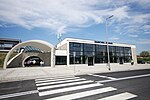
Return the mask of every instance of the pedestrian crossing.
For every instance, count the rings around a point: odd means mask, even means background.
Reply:
[[[68,83],[62,84],[56,85],[58,84],[54,85],[46,86],[42,87],[38,87],[38,90],[51,89],[52,88],[63,87],[67,86],[78,85],[86,83],[90,83],[94,81],[80,81],[82,82],[78,82]]]
[[[88,97],[94,97],[89,100],[115,100],[115,98],[119,98],[116,100],[125,100],[137,97],[137,95],[127,92],[122,92],[124,93],[115,92],[119,89],[112,87],[106,86],[103,84],[95,82],[91,80],[88,80],[84,78],[76,77],[70,77],[68,78],[51,79],[49,78],[35,79],[36,87],[37,85],[37,90],[39,91],[39,95],[41,99],[46,100],[72,100],[79,99],[81,100]],[[112,92],[113,92],[113,94],[114,95],[110,95]],[[118,93],[116,94],[114,94],[114,93]],[[107,95],[104,95],[105,94]]]
[[[80,79],[68,80],[61,81],[51,82],[47,81],[49,82],[43,82],[45,83],[41,82],[43,83],[37,83],[37,86],[49,85],[56,84],[64,83],[71,82],[76,82],[84,80],[87,80],[83,78]]]
[[[116,100],[114,99],[119,98],[119,100],[127,100],[138,96],[135,95],[127,92],[123,93],[122,93],[115,95],[104,98],[100,99],[97,100]]]

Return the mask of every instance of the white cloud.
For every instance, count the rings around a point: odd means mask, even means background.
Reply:
[[[150,3],[150,1],[148,0],[141,0],[137,2],[142,3],[146,4],[144,3]]]
[[[6,23],[6,27],[8,25],[18,25],[28,29],[31,29],[37,27],[43,28],[47,28],[53,31],[58,34],[58,33],[62,33],[62,34],[71,30],[74,28],[88,27],[94,24],[104,23],[105,18],[111,15],[115,15],[114,16],[110,21],[111,25],[113,25],[113,27],[116,27],[115,32],[122,34],[140,33],[141,29],[141,26],[146,25],[148,21],[149,23],[150,14],[145,14],[137,12],[131,11],[129,5],[132,3],[140,4],[142,6],[149,3],[149,0],[121,0],[123,1],[117,0],[114,3],[114,0],[102,0],[0,0],[0,23]],[[147,30],[146,33],[148,33]]]
[[[150,34],[150,25],[145,25],[143,26],[144,30],[144,34]]]
[[[117,37],[112,37],[111,40],[119,40],[119,38]]]
[[[143,14],[137,13],[137,15],[132,16],[133,21],[136,23],[147,23],[145,22],[149,21],[150,14]]]
[[[148,39],[141,39],[136,43],[139,44],[150,44],[150,40]]]
[[[150,29],[149,31],[149,26],[148,24],[150,20],[150,14],[145,13],[145,14],[140,13],[138,12],[139,13],[129,14],[129,17],[125,19],[120,22],[118,22],[115,24],[114,31],[118,33],[124,34],[128,34],[128,36],[133,37],[137,37],[138,34],[144,34],[149,33]],[[135,35],[132,35],[133,34]]]
[[[150,25],[144,25],[143,27],[146,29],[150,29]]]
[[[56,32],[64,33],[68,31],[69,27],[86,27],[90,26],[94,24],[103,23],[104,17],[114,14],[116,19],[120,21],[125,18],[128,17],[128,12],[127,14],[128,7],[126,6],[115,8],[110,8],[107,6],[111,5],[111,0],[109,0],[105,2],[103,2],[103,0],[57,0],[9,0],[1,0],[0,3],[0,20],[1,24],[3,22],[9,24],[13,24],[18,25],[24,27],[28,29],[31,29],[35,27],[48,28]]]
[[[128,14],[127,10],[128,12],[128,7],[127,6],[123,6],[123,7],[118,8],[110,13],[111,14],[115,16],[120,22],[122,19],[129,18]]]
[[[150,34],[150,31],[146,31],[148,32],[144,32],[144,34]]]
[[[136,2],[140,5],[142,6],[140,7],[146,8],[150,8],[150,0],[136,0]]]
[[[134,34],[130,34],[128,36],[133,37],[137,37],[139,36]]]

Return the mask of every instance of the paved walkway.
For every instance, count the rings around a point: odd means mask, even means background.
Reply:
[[[46,77],[56,78],[57,77],[68,77],[76,75],[88,74],[93,73],[102,73],[111,72],[122,71],[135,70],[146,69],[150,69],[150,64],[136,65],[130,66],[132,65],[127,64],[119,65],[120,64],[112,65],[111,66],[111,70],[108,70],[107,66],[106,68],[106,64],[103,64],[99,65],[92,66],[78,65],[73,65],[69,67],[65,66],[57,66],[53,68],[49,67],[39,67],[17,68],[11,68],[3,70],[2,68],[0,71],[0,82],[10,81],[23,80],[39,78]]]

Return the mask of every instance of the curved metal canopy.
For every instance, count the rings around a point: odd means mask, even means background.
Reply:
[[[46,52],[52,52],[54,50],[54,46],[51,44],[45,41],[39,40],[28,40],[30,41],[23,42],[18,44],[11,49],[7,54],[5,58],[3,68],[6,69],[7,65],[7,63],[11,54],[17,49],[22,47],[31,46],[36,47],[34,48],[39,48],[41,51]]]

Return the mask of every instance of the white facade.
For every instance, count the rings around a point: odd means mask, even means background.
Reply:
[[[69,42],[81,43],[92,44],[103,45],[108,45],[105,43],[106,42],[98,43],[96,41],[92,40],[76,39],[74,38],[65,38],[65,39],[58,44],[57,44],[56,48],[60,49],[61,50],[66,50],[67,54],[67,66],[71,65],[70,64],[69,51]],[[130,47],[131,49],[132,55],[132,59],[133,59],[135,64],[137,64],[136,50],[136,46],[132,44],[128,44],[118,43],[110,43],[112,44],[107,44],[110,46],[117,46],[126,47]]]
[[[42,50],[43,53],[36,53],[38,54],[34,53],[34,56],[35,55],[44,59],[47,61],[49,60],[50,66],[53,67],[57,64],[64,64],[68,66],[69,67],[71,62],[70,53],[71,55],[69,48],[69,43],[91,44],[100,45],[106,46],[107,44],[105,42],[99,41],[87,40],[71,38],[65,38],[65,39],[56,45],[56,49],[54,46],[47,42],[39,40],[32,40],[20,43],[11,49],[6,56],[4,63],[4,64],[3,68],[5,69],[9,63],[18,57],[19,60],[19,56],[24,53],[22,52],[16,56],[13,56],[15,57],[11,59],[13,60],[9,60],[11,54],[18,48],[27,46],[31,46],[36,47]],[[131,49],[132,59],[133,59],[135,64],[137,64],[136,51],[136,46],[134,45],[128,44],[114,43],[110,43],[107,45],[111,46],[126,47],[132,48]],[[96,63],[94,62],[95,58],[94,56],[92,59],[94,64],[96,65],[97,64],[104,64],[104,62],[102,63]],[[86,63],[82,63],[82,65],[87,65],[87,62],[89,62],[90,58],[89,56],[86,62],[85,60]],[[31,55],[30,54],[29,52],[27,57],[30,56],[32,56],[33,54]],[[22,60],[23,64],[24,64],[24,59]],[[60,62],[62,61],[66,62],[64,63]],[[14,63],[18,63],[16,62],[18,61],[14,62]],[[96,57],[96,52],[95,55]],[[79,64],[78,62],[77,64]],[[25,57],[25,54],[24,55]]]

